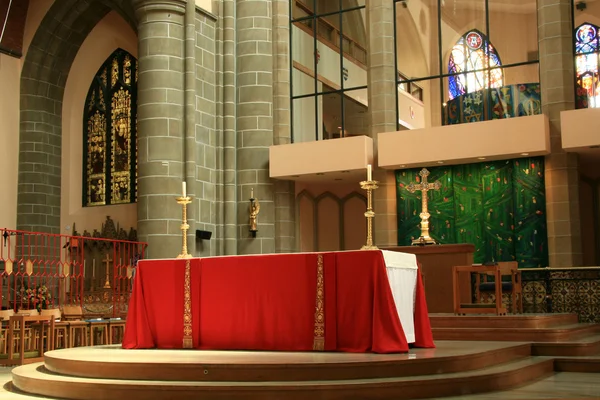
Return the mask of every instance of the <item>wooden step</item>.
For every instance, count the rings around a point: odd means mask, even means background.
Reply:
[[[568,372],[591,373],[600,373],[600,357],[582,357],[580,358],[560,358],[555,360],[555,371],[562,372]]]
[[[548,342],[564,342],[595,335],[600,333],[600,324],[575,324],[555,327],[538,329],[532,328],[432,328],[434,340],[460,340],[493,341]]]
[[[430,313],[429,315],[432,328],[539,328],[546,328],[564,325],[578,324],[578,315],[573,313],[551,314],[526,314],[512,315],[512,314],[501,316],[487,314],[483,315],[472,314],[464,316],[459,316],[454,314]]]
[[[32,364],[18,367],[13,370],[13,383],[16,388],[30,394],[69,399],[98,399],[130,397],[135,393],[135,397],[151,400],[201,398],[205,400],[245,399],[276,400],[303,400],[314,398],[322,400],[345,399],[379,400],[386,399],[409,399],[457,395],[468,393],[479,393],[516,387],[552,374],[554,366],[552,359],[531,357],[526,359],[485,368],[475,371],[408,377],[349,380],[237,382],[183,381],[96,379],[74,377],[49,373],[42,364]]]
[[[535,343],[532,344],[532,355],[539,356],[567,356],[578,357],[594,355],[600,355],[600,335],[594,335],[567,342],[557,342]]]
[[[123,350],[119,345],[86,347],[45,352],[45,368],[53,373],[90,378],[144,380],[156,379],[166,381],[294,381],[360,379],[411,376],[475,370],[498,364],[522,359],[531,355],[531,346],[527,344],[493,343],[479,343],[475,345],[470,342],[451,341],[437,343],[437,349],[413,349],[407,354],[388,354],[316,353],[192,351],[170,350]]]

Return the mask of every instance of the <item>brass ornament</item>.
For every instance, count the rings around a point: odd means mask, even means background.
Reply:
[[[420,214],[421,221],[420,225],[421,229],[421,235],[419,238],[412,240],[412,245],[425,245],[438,244],[429,234],[429,220],[430,214],[428,211],[428,190],[438,190],[441,188],[441,184],[438,180],[433,183],[428,183],[428,177],[430,173],[425,167],[418,173],[421,177],[421,183],[416,184],[412,181],[406,188],[409,192],[413,193],[416,191],[421,191],[422,203],[422,209]]]
[[[373,190],[378,189],[378,181],[369,180],[360,182],[361,188],[367,191],[367,210],[364,214],[367,219],[367,237],[366,244],[360,250],[376,250],[379,248],[373,244],[373,219],[375,215],[373,208],[373,202],[372,198],[373,194]]]
[[[314,326],[314,333],[313,350],[318,351],[325,351],[325,331],[324,288],[324,272],[323,255],[318,253],[317,258],[317,276],[316,299]]]
[[[192,255],[188,253],[187,242],[187,232],[190,226],[187,222],[187,205],[192,203],[191,197],[186,195],[184,196],[176,198],[177,203],[182,206],[182,223],[180,227],[182,231],[182,253],[177,256],[178,259],[182,258],[186,259],[188,258],[192,258]]]
[[[185,267],[184,288],[184,311],[183,334],[183,349],[189,349],[193,348],[192,325],[191,297],[191,262],[187,258]]]
[[[13,261],[11,260],[6,260],[5,263],[5,271],[7,275],[11,275],[13,271]]]
[[[25,264],[25,271],[27,275],[31,275],[33,272],[33,263],[31,260],[27,260]]]
[[[62,266],[63,268],[63,274],[66,278],[67,277],[70,275],[70,267],[69,263],[65,262],[64,262]]]

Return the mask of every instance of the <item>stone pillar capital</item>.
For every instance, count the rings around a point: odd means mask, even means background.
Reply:
[[[192,0],[133,0],[133,5],[138,23],[142,22],[148,14],[155,13],[172,13],[178,15],[184,15],[187,1],[194,1]]]

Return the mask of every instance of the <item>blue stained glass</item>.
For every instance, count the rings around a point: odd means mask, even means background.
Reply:
[[[584,23],[577,28],[575,33],[576,45],[576,53],[581,54],[579,53],[593,52],[598,50],[598,28],[594,25],[588,23]]]
[[[449,77],[449,99],[486,88],[496,88],[503,85],[503,72],[501,68],[494,68],[501,66],[501,61],[498,54],[485,35],[477,30],[471,30],[461,37],[452,49],[448,65],[448,72],[457,74]],[[486,68],[493,68],[489,70]]]
[[[574,35],[575,43],[575,65],[577,86],[576,91],[576,108],[600,107],[600,80],[598,75],[599,65],[599,27],[588,23],[584,23],[575,29]]]

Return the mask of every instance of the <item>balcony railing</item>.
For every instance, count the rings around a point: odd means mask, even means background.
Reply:
[[[445,107],[444,124],[448,125],[483,121],[541,114],[541,96],[539,83],[525,83],[521,84],[507,85],[497,88],[484,89],[458,96],[446,103]]]
[[[120,317],[126,314],[130,294],[137,261],[144,258],[147,243],[125,240],[116,240],[97,238],[0,229],[0,277],[2,281],[0,288],[3,309],[11,308],[15,310],[26,309],[62,308],[63,305],[80,305],[85,314],[89,315],[109,317]]]
[[[326,45],[338,52],[341,50],[346,57],[356,62],[361,66],[366,68],[367,62],[367,50],[359,43],[345,34],[341,33],[339,29],[324,19],[316,17],[316,27],[317,39]],[[315,15],[311,8],[299,0],[295,0],[294,14],[292,19],[298,19],[306,17],[312,17]],[[297,22],[293,24],[310,35],[314,37],[314,25],[315,18],[310,18]]]

